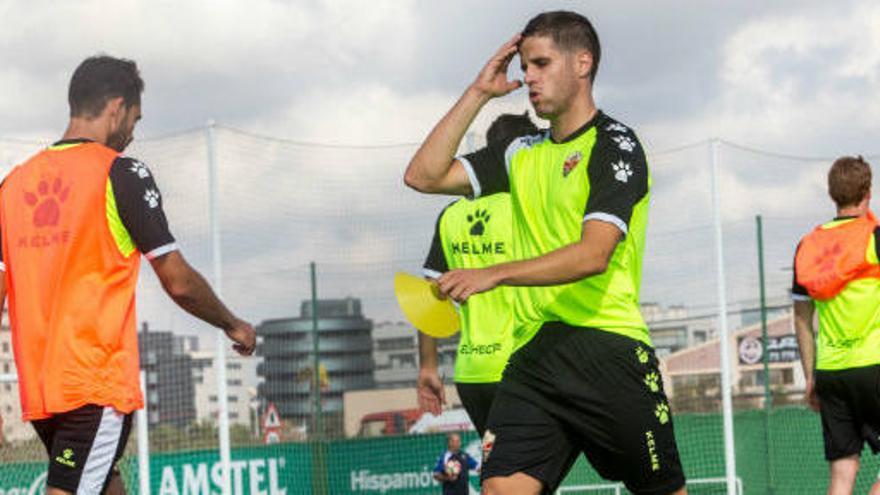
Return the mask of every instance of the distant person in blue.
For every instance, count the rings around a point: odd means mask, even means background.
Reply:
[[[459,434],[453,433],[447,436],[447,450],[440,456],[434,469],[434,479],[441,483],[443,495],[469,495],[470,491],[468,471],[477,469],[478,465],[475,459],[461,450],[461,438]]]

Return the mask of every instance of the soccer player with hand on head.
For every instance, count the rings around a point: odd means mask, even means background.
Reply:
[[[522,494],[553,493],[581,452],[604,478],[622,481],[633,493],[657,495],[686,492],[670,411],[646,325],[639,310],[639,294],[649,199],[650,179],[644,151],[634,131],[596,108],[592,91],[601,53],[598,37],[590,21],[577,13],[561,11],[540,14],[496,52],[451,110],[438,123],[411,160],[404,179],[409,186],[422,192],[480,196],[509,191],[512,204],[514,261],[483,268],[450,270],[438,279],[441,292],[466,305],[471,296],[503,286],[516,286],[514,301],[514,350],[495,396],[483,441],[483,494]],[[547,132],[523,135],[460,157],[454,156],[469,125],[487,102],[522,87],[523,82],[507,78],[508,65],[518,54],[534,112],[551,123]]]

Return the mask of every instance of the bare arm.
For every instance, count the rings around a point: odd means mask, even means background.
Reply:
[[[622,238],[622,232],[614,225],[600,220],[590,220],[584,223],[581,240],[535,258],[496,265],[488,268],[473,270],[454,270],[446,273],[440,279],[440,288],[442,293],[458,301],[466,301],[471,295],[490,290],[499,285],[522,286],[544,286],[565,284],[604,273],[618,243]]]
[[[795,325],[799,347],[802,367],[807,383],[807,398],[810,404],[814,409],[818,409],[818,403],[816,399],[814,388],[815,346],[815,336],[813,326],[813,319],[815,308],[812,300],[795,300],[794,307]]]
[[[421,192],[466,195],[472,192],[471,185],[462,163],[453,159],[463,136],[480,110],[490,99],[507,94],[521,86],[521,80],[507,80],[507,71],[510,61],[516,53],[520,35],[517,34],[497,51],[482,70],[475,81],[465,92],[453,107],[434,128],[411,160],[405,173],[404,180],[408,186]]]
[[[152,266],[167,294],[183,309],[194,316],[216,327],[223,329],[232,340],[236,342],[234,347],[240,354],[247,355],[252,353],[256,344],[256,336],[253,327],[248,323],[238,318],[221,302],[205,279],[193,268],[188,264],[178,250],[151,260]]]
[[[438,356],[436,339],[420,332],[418,333],[420,366],[417,382],[417,396],[420,409],[438,416],[442,411],[442,406],[446,403],[444,386],[438,371]]]

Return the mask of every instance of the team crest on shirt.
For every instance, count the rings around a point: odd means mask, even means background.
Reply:
[[[563,176],[566,177],[576,168],[581,161],[583,156],[580,151],[575,151],[568,156],[563,165]]]

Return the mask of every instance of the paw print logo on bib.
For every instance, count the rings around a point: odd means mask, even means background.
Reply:
[[[471,236],[481,236],[485,231],[486,224],[489,222],[491,215],[485,210],[478,210],[472,215],[468,215],[467,220],[472,224],[469,232]]]
[[[24,195],[25,202],[30,206],[35,207],[33,215],[33,224],[37,227],[49,227],[56,226],[60,220],[61,206],[67,199],[70,191],[70,187],[63,184],[60,178],[56,178],[51,184],[46,180],[41,180],[37,186],[36,192],[25,192]]]

